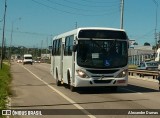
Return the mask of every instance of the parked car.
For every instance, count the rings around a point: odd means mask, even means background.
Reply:
[[[138,65],[138,69],[143,70],[150,70],[154,71],[158,70],[158,62],[152,61],[148,61],[150,62],[141,62],[139,66]]]
[[[38,60],[33,60],[34,63],[40,63],[42,61]]]
[[[22,63],[24,61],[22,59],[18,59],[17,62],[18,63]]]

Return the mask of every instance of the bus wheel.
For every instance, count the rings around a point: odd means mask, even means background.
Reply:
[[[56,70],[56,85],[59,86],[61,85],[61,81],[59,81],[58,76],[58,72]]]
[[[70,85],[70,90],[73,92],[75,92],[76,88],[75,87]]]
[[[76,88],[75,87],[71,85],[70,75],[68,73],[68,88],[73,92],[74,92]]]
[[[61,83],[58,79],[57,77],[56,80],[56,85],[59,86],[61,85]]]

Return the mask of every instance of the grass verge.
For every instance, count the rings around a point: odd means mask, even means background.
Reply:
[[[11,96],[11,91],[9,85],[11,81],[11,77],[10,68],[9,64],[3,63],[2,68],[1,70],[0,68],[0,109],[6,109],[7,105],[6,107],[7,99],[7,98],[10,94]]]

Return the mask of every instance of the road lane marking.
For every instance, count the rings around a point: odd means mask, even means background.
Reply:
[[[22,67],[32,74],[32,75],[42,82],[50,88],[56,92],[61,96],[72,104],[80,110],[85,114],[91,118],[97,118],[95,116],[90,113],[78,104],[73,100],[68,97],[61,92],[59,91],[55,88],[50,85],[46,82],[40,78],[35,74],[30,71],[30,70],[23,66]]]

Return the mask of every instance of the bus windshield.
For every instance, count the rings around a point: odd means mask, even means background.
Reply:
[[[23,57],[26,59],[32,59],[32,57]]]
[[[78,41],[77,56],[77,64],[82,67],[93,68],[103,68],[101,69],[110,68],[117,68],[126,66],[128,62],[128,50],[127,41],[125,40],[113,40],[109,39],[111,40],[80,40]]]

